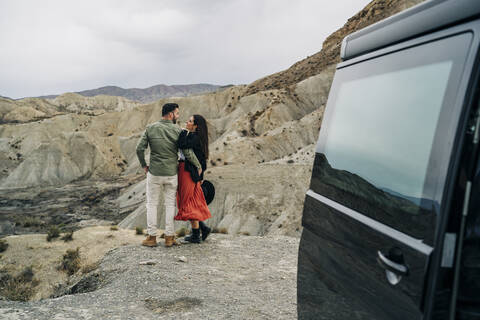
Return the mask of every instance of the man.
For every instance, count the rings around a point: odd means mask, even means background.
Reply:
[[[142,243],[142,245],[152,247],[157,246],[156,238],[157,226],[157,209],[161,185],[164,189],[165,221],[165,246],[170,247],[176,243],[174,237],[174,218],[177,186],[178,156],[178,150],[177,143],[181,130],[176,124],[179,114],[179,106],[175,103],[168,103],[162,106],[162,119],[157,122],[147,126],[136,148],[137,156],[143,169],[147,175],[146,193],[147,201],[147,237]],[[191,149],[182,150],[184,156],[197,168],[201,175],[201,165]],[[149,166],[147,166],[144,153],[148,145],[150,148],[150,161]]]

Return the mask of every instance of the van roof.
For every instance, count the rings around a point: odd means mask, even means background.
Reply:
[[[358,31],[347,36],[343,40],[341,50],[341,56],[342,60],[347,60],[366,53],[391,45],[440,28],[473,18],[480,15],[480,0],[429,0]]]

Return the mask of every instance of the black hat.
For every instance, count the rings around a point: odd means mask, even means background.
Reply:
[[[203,192],[207,205],[211,203],[213,201],[215,194],[215,190],[214,186],[210,181],[206,180],[205,179],[201,185],[201,187]]]

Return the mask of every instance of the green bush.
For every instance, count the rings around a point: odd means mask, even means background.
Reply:
[[[52,239],[57,238],[60,236],[60,230],[57,226],[53,226],[51,227],[50,227],[49,231],[48,231],[46,240],[50,242]]]
[[[22,219],[18,222],[24,227],[39,227],[44,225],[45,224],[40,218],[36,217],[26,217]]]
[[[135,230],[136,230],[136,235],[143,235],[144,233],[144,231],[142,227],[137,226]]]

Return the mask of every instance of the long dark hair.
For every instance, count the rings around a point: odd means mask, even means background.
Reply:
[[[200,115],[197,114],[193,115],[194,121],[194,125],[197,125],[196,132],[200,140],[201,146],[201,148],[205,156],[205,159],[208,159],[209,155],[208,142],[208,129],[206,121],[204,117]]]

